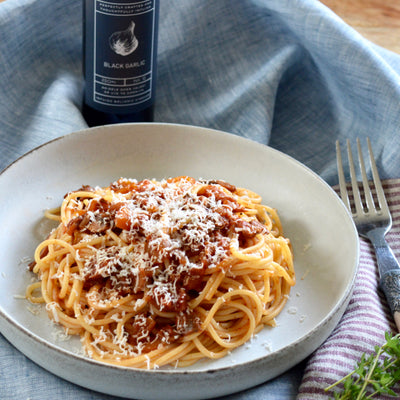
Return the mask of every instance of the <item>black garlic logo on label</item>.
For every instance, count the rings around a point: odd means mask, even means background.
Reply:
[[[126,56],[134,52],[138,46],[139,43],[137,39],[134,34],[135,24],[132,20],[129,25],[126,29],[122,31],[118,31],[112,34],[109,39],[109,43],[112,50],[117,54],[124,56]]]

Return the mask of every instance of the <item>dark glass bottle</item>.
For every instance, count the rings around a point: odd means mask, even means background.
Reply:
[[[114,0],[110,1],[102,0],[84,0],[83,13],[83,70],[85,82],[84,98],[82,110],[83,115],[89,126],[94,126],[124,122],[149,122],[153,120],[153,111],[155,95],[157,56],[159,0]]]

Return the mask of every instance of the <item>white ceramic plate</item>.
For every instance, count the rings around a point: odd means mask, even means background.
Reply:
[[[234,135],[197,127],[167,124],[129,124],[89,129],[62,137],[32,151],[4,170],[0,176],[0,255],[0,331],[15,347],[44,368],[65,379],[94,390],[123,397],[147,399],[195,399],[221,396],[251,387],[275,377],[304,359],[322,344],[336,326],[348,303],[352,290],[358,263],[358,237],[350,217],[339,199],[327,184],[305,166],[278,151]],[[278,327],[264,329],[252,341],[221,360],[201,362],[187,369],[167,369],[148,371],[110,366],[83,357],[79,340],[63,340],[59,330],[50,323],[45,312],[20,298],[32,277],[26,269],[27,259],[31,259],[36,246],[48,232],[49,227],[42,219],[44,209],[58,206],[67,191],[79,188],[82,184],[107,185],[120,177],[159,179],[179,175],[189,175],[196,178],[223,179],[235,185],[250,188],[263,196],[263,202],[278,209],[286,235],[291,239],[294,249],[297,284],[292,290],[289,302],[277,319]]]

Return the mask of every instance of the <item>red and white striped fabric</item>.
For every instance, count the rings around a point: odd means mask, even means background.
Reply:
[[[374,352],[374,345],[382,345],[385,341],[384,335],[386,331],[396,332],[394,323],[384,295],[379,288],[379,279],[374,250],[368,240],[360,238],[360,264],[353,294],[346,311],[338,325],[331,335],[320,348],[311,355],[307,363],[304,375],[299,389],[298,400],[320,400],[333,398],[333,391],[325,392],[325,388],[345,376],[354,369],[362,354]],[[397,258],[400,259],[400,179],[384,180],[383,185],[391,212],[393,220],[393,227],[386,237],[388,242]],[[395,388],[400,397],[400,385]],[[388,400],[394,397],[387,397]]]

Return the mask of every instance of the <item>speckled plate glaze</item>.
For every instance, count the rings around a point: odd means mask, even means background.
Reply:
[[[97,391],[128,398],[188,400],[222,396],[251,387],[273,378],[300,362],[320,346],[333,330],[344,312],[350,298],[356,274],[359,254],[358,237],[350,216],[332,189],[312,171],[288,156],[268,147],[231,134],[197,127],[168,124],[126,124],[88,129],[59,138],[30,152],[5,169],[0,176],[0,252],[2,256],[0,267],[0,332],[21,352],[52,373],[77,384]],[[277,319],[278,327],[265,329],[245,345],[218,361],[202,361],[189,368],[181,369],[168,368],[148,371],[111,366],[90,360],[83,355],[78,337],[66,340],[60,329],[50,323],[43,308],[29,304],[23,297],[26,288],[32,277],[26,267],[36,247],[50,228],[43,220],[43,209],[58,206],[64,194],[85,184],[107,185],[120,177],[159,179],[179,175],[189,175],[196,178],[223,179],[235,185],[249,188],[263,196],[263,202],[278,209],[286,236],[290,238],[294,249],[297,284],[292,290],[288,303]]]

